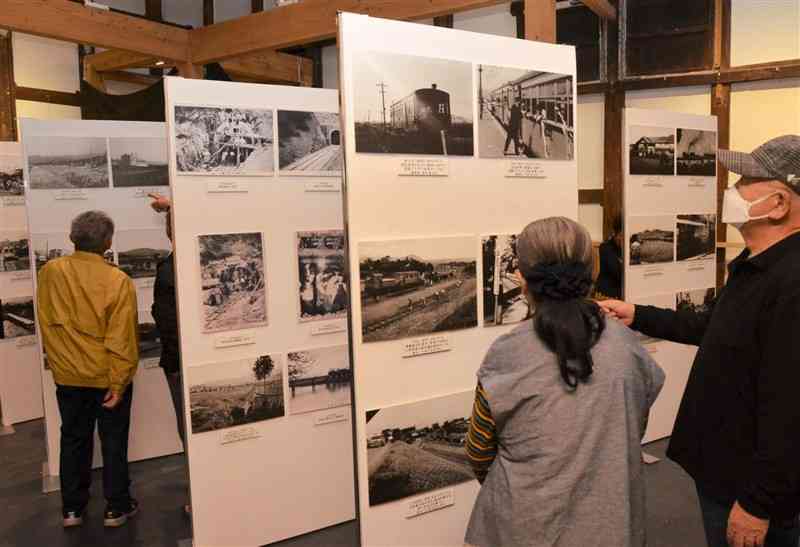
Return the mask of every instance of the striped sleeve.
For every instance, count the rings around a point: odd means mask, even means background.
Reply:
[[[484,389],[479,382],[475,394],[475,399],[466,442],[466,451],[477,480],[482,484],[490,468],[495,459],[497,452],[496,425],[491,413]]]

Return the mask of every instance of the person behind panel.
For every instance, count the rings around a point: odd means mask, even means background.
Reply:
[[[622,217],[619,215],[614,218],[613,225],[613,232],[611,236],[599,246],[600,270],[596,285],[597,295],[600,298],[620,298],[622,294],[623,270],[623,264],[622,245],[624,236],[622,222]]]

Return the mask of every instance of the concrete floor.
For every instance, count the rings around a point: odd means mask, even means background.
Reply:
[[[58,493],[46,495],[41,493],[41,464],[46,459],[43,423],[39,420],[16,426],[16,434],[0,437],[0,547],[176,547],[179,541],[191,537],[190,522],[182,514],[186,486],[182,456],[176,456],[136,463],[131,466],[134,494],[141,503],[142,511],[128,526],[115,530],[107,530],[102,527],[101,481],[98,474],[92,486],[93,498],[87,521],[82,528],[64,531],[60,521],[60,498]],[[705,546],[698,506],[692,483],[682,471],[670,461],[664,459],[646,468],[648,494],[648,547],[701,547]],[[358,530],[355,523],[348,523],[275,544],[280,547],[340,547],[358,545]],[[646,447],[647,453],[663,458],[666,442],[659,441]],[[599,540],[596,546],[609,547],[604,545]]]

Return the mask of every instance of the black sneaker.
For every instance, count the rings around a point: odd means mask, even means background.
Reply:
[[[66,528],[81,526],[83,523],[83,512],[72,511],[62,513],[63,519],[63,527]]]
[[[137,500],[131,499],[129,509],[126,511],[122,511],[112,510],[107,508],[104,515],[104,527],[120,527],[127,523],[128,519],[133,517],[137,514],[139,509]]]

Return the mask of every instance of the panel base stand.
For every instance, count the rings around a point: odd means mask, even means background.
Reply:
[[[58,476],[53,476],[49,474],[49,467],[48,462],[44,461],[42,465],[42,492],[46,494],[55,492],[60,491],[60,480]]]
[[[193,540],[192,538],[188,538],[186,539],[178,540],[177,545],[177,547],[192,547],[193,545]]]
[[[0,424],[0,436],[4,436],[11,435],[15,433],[15,428],[11,425],[6,425]]]
[[[651,464],[657,463],[657,462],[661,461],[661,459],[655,456],[649,454],[645,452],[642,452],[642,458],[644,463],[648,465]]]

